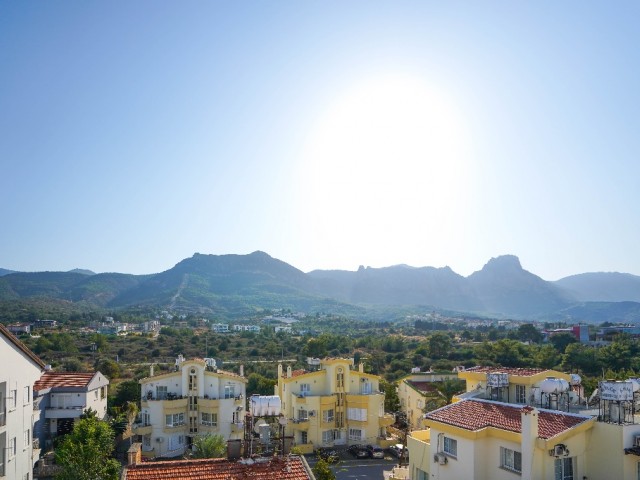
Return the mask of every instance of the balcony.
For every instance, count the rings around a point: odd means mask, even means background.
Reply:
[[[292,424],[293,422],[293,428],[297,430],[307,431],[309,428],[310,423],[308,418],[304,418],[300,419],[293,419]]]
[[[386,427],[392,425],[395,421],[395,416],[392,414],[386,414],[385,412],[385,414],[379,417],[379,426],[382,427]]]
[[[45,416],[47,419],[72,418],[79,418],[86,406],[76,406],[56,407],[50,406],[52,407],[46,407],[45,412]]]
[[[132,427],[133,433],[137,435],[148,435],[152,433],[152,425],[150,424],[134,423]]]

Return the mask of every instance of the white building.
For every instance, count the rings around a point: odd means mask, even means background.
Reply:
[[[0,479],[30,480],[32,476],[33,464],[38,460],[40,449],[33,443],[34,405],[32,391],[33,384],[39,378],[45,367],[41,360],[9,332],[4,326],[0,324],[0,398]]]
[[[260,327],[255,325],[241,325],[237,324],[232,327],[234,331],[242,331],[255,332],[259,333],[260,331]]]
[[[229,331],[229,325],[227,324],[218,323],[216,324],[212,324],[211,327],[212,331],[216,333],[228,333]]]
[[[239,439],[243,438],[246,397],[246,379],[240,375],[216,369],[213,359],[197,359],[185,361],[179,356],[174,371],[153,376],[153,366],[151,376],[140,380],[141,390],[141,422],[134,426],[134,433],[141,437],[143,455],[147,457],[172,457],[182,455],[191,444],[194,437],[210,433],[222,435],[226,439]]]
[[[109,381],[102,373],[60,372],[46,371],[34,385],[34,394],[40,410],[40,418],[36,425],[36,432],[40,442],[48,447],[54,437],[68,433],[72,430],[74,423],[86,410],[91,409],[96,412],[98,418],[104,419],[107,412],[107,392]]]

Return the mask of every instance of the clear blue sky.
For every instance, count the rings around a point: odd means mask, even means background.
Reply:
[[[549,280],[587,271],[619,271],[640,274],[640,156],[640,2],[428,2],[285,2],[248,1],[22,2],[0,1],[0,267],[23,271],[85,269],[138,273],[162,272],[195,252],[218,254],[264,251],[301,269],[357,269],[358,265],[448,266],[466,276],[497,255],[516,254],[525,268]]]

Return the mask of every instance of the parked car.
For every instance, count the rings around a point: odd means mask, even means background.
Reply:
[[[402,455],[402,458],[408,458],[408,450],[405,446],[403,449],[403,444],[396,444],[389,447],[389,452],[394,456],[398,458]]]
[[[329,463],[337,463],[340,459],[339,454],[334,450],[330,448],[321,447],[316,450],[316,456],[320,458]]]
[[[373,458],[384,458],[384,450],[380,447],[379,446],[367,445],[366,448],[370,457]]]
[[[365,458],[369,457],[369,453],[367,449],[364,445],[360,445],[356,444],[357,445],[352,445],[348,447],[347,451],[352,455],[357,458]]]

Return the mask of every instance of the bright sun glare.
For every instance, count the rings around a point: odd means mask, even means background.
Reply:
[[[409,76],[395,75],[374,79],[349,90],[326,109],[307,141],[301,181],[306,186],[307,212],[315,216],[323,245],[330,247],[332,235],[336,234],[344,241],[345,237],[362,245],[375,233],[377,241],[393,241],[392,233],[407,232],[417,239],[443,227],[452,217],[464,198],[466,169],[463,160],[465,156],[465,140],[464,129],[451,101],[441,92],[419,79]],[[343,248],[337,242],[332,250]]]

